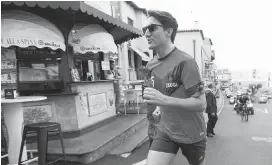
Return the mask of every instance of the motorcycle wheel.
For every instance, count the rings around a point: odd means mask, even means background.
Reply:
[[[244,115],[245,121],[249,121],[248,120],[249,111],[247,110],[243,113],[246,113]]]

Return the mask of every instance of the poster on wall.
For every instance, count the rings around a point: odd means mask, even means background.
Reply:
[[[77,69],[71,69],[71,71],[72,81],[76,82],[80,81],[80,77]]]
[[[1,69],[16,69],[16,57],[15,50],[11,49],[9,49],[1,48]]]
[[[101,61],[102,69],[103,70],[110,70],[110,65],[109,61]]]
[[[111,90],[107,92],[108,106],[110,107],[114,106],[115,99],[115,95],[113,90]]]
[[[80,103],[80,104],[85,115],[87,116],[91,115],[89,114],[88,99],[88,94],[86,93],[81,94],[79,95]]]
[[[107,111],[107,102],[106,93],[102,93],[98,94],[88,94],[89,108],[90,112],[90,116],[93,115],[94,115]]]

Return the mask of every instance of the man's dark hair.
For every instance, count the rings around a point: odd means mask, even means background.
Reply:
[[[153,10],[149,10],[148,13],[148,17],[153,17],[159,21],[163,26],[164,29],[172,28],[173,30],[171,37],[171,42],[174,43],[174,42],[176,35],[178,27],[178,24],[176,20],[169,12],[163,11]]]
[[[211,82],[209,85],[208,83],[208,88],[211,89],[213,88],[213,84]]]

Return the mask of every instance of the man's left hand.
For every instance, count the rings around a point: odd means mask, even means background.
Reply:
[[[166,98],[168,98],[159,91],[153,88],[147,88],[149,87],[145,88],[143,96],[145,104],[146,103],[156,105],[165,105],[166,103]]]

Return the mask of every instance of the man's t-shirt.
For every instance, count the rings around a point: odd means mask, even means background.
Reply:
[[[154,88],[162,93],[162,94],[178,98],[190,98],[194,93],[198,91],[202,83],[197,64],[193,58],[184,52],[180,51],[180,50],[176,48],[161,60],[156,56],[147,64],[147,68],[151,71],[151,78],[154,83]],[[198,142],[206,138],[206,129],[205,122],[203,114],[204,109],[199,112],[192,112],[188,110],[182,110],[181,108],[165,106],[161,106],[161,118],[159,126],[159,130],[165,133],[175,142],[188,144]]]

